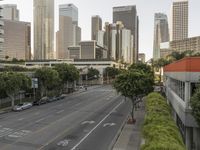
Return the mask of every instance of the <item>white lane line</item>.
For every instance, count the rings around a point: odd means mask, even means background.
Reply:
[[[117,106],[110,111],[98,124],[87,134],[70,150],[75,150],[89,135],[98,127],[100,126],[102,122],[106,120],[113,112],[114,111],[124,102],[120,102]]]
[[[20,121],[24,120],[24,118],[19,118],[18,121]]]
[[[111,127],[116,125],[116,123],[107,123],[103,125],[103,127],[107,127],[107,126]]]
[[[65,111],[63,110],[59,110],[61,111],[56,112],[56,114],[59,114]]]
[[[44,120],[46,118],[42,118],[36,121],[34,122],[38,123]]]
[[[0,130],[0,137],[2,137],[6,136],[14,131],[13,130],[13,129],[8,128],[4,128]]]
[[[94,124],[96,122],[94,121],[85,121],[81,123],[81,125],[90,124]]]

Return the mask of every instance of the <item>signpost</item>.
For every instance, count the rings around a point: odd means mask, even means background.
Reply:
[[[32,78],[32,86],[34,97],[34,102],[35,100],[36,90],[38,87],[38,78]]]

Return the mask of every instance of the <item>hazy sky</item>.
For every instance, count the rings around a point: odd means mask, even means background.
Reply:
[[[82,40],[89,40],[91,36],[91,15],[101,15],[103,22],[112,22],[112,7],[116,6],[129,5],[136,5],[139,17],[140,23],[140,39],[139,51],[146,53],[148,59],[152,57],[153,49],[153,41],[154,17],[154,13],[159,12],[166,13],[169,18],[171,5],[174,0],[70,0],[55,0],[56,15],[55,13],[56,26],[55,31],[59,30],[58,29],[58,4],[64,4],[73,3],[78,7],[79,11],[79,25],[82,29]],[[200,0],[189,0],[189,36],[200,36]],[[33,16],[33,0],[5,0],[0,4],[17,4],[20,11],[20,20],[32,22]]]

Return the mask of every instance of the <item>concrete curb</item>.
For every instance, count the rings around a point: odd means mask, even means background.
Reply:
[[[5,114],[11,112],[11,109],[7,109],[9,110],[0,110],[0,115]]]
[[[125,119],[124,119],[123,123],[118,131],[116,135],[113,139],[109,147],[108,146],[108,150],[113,150],[113,149],[115,145],[118,140],[118,139],[120,136],[129,118],[129,113]]]

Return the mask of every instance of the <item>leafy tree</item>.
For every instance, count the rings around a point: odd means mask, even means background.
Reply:
[[[90,80],[97,78],[98,79],[100,74],[98,70],[94,68],[89,68],[88,70],[87,79]]]
[[[5,59],[8,60],[9,58],[9,56],[5,56]]]
[[[170,63],[171,62],[166,59],[162,58],[159,59],[153,62],[155,63],[153,64],[155,68],[159,70],[159,83],[161,83],[161,81],[162,73],[161,75],[162,71],[161,72],[162,68]]]
[[[15,63],[19,61],[18,60],[17,58],[13,58],[12,61],[13,62]]]
[[[129,68],[129,70],[138,70],[142,71],[146,73],[149,73],[153,75],[153,71],[151,67],[151,66],[148,65],[144,63],[139,62],[139,63],[132,64]]]
[[[73,82],[79,79],[79,72],[77,68],[73,65],[66,64],[62,63],[64,64],[59,64],[54,67],[54,69],[58,72],[60,77],[63,84],[63,87],[65,87],[66,83],[68,86],[68,82]]]
[[[116,68],[112,67],[108,67],[105,69],[104,76],[107,77],[108,76],[110,78],[115,78],[120,72],[120,70]]]
[[[35,73],[35,77],[38,78],[39,87],[40,95],[42,98],[45,95],[47,95],[48,91],[51,91],[58,88],[60,84],[61,80],[57,71],[53,69],[49,68],[40,68],[42,69],[37,69]]]
[[[153,90],[153,82],[152,77],[149,77],[149,74],[145,73],[141,70],[131,69],[133,70],[131,70],[124,72],[118,76],[117,77],[113,85],[116,90],[124,96],[130,98],[132,103],[132,110],[131,115],[133,120],[134,118],[134,110],[136,102],[137,97],[140,95],[146,94]]]
[[[199,56],[199,53],[195,53],[195,51],[189,50],[181,52],[175,51],[174,51],[169,55],[166,57],[170,60],[175,61],[185,58],[184,57],[190,56],[188,57]]]
[[[7,96],[11,99],[12,107],[14,106],[15,96],[16,95],[22,90],[26,90],[30,88],[31,86],[31,79],[25,75],[24,74],[9,72],[4,72],[0,74],[0,90],[3,94],[3,92],[6,93]]]
[[[198,88],[195,93],[191,98],[191,101],[192,113],[200,127],[200,88]]]

